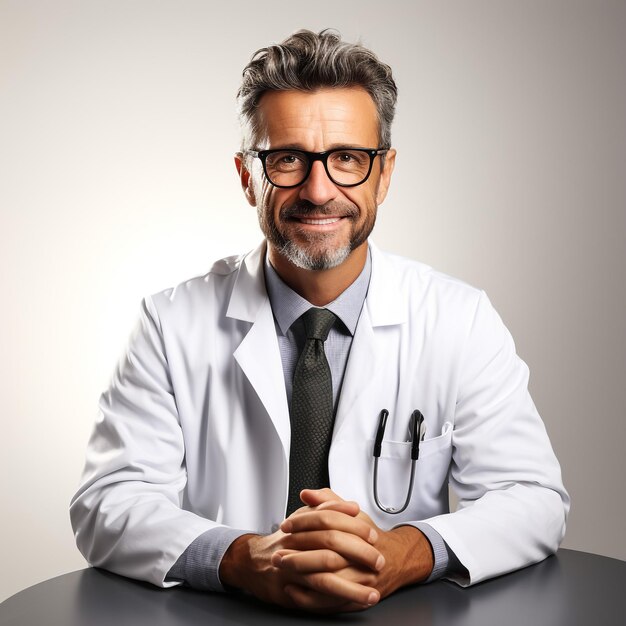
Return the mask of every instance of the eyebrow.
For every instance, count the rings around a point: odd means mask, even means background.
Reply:
[[[332,144],[320,152],[326,152],[339,149],[358,148],[366,149],[370,149],[371,146],[354,143],[349,144],[344,142],[345,143],[338,143]],[[296,150],[304,152],[316,152],[314,151],[306,150],[301,144],[295,143],[290,144],[282,145],[274,147],[268,149],[275,150]]]

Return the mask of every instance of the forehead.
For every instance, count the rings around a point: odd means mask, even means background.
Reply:
[[[291,146],[313,151],[320,151],[334,147],[345,146],[378,147],[378,119],[375,105],[370,95],[360,87],[351,88],[327,88],[309,92],[304,92],[295,90],[266,92],[260,99],[258,111],[261,133],[261,139],[267,148]]]

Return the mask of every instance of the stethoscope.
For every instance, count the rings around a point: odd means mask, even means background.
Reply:
[[[416,462],[419,458],[419,449],[420,443],[424,438],[426,431],[426,425],[422,413],[417,409],[413,411],[409,423],[409,440],[411,443],[411,460],[410,479],[406,499],[402,507],[398,509],[391,507],[386,507],[381,504],[378,495],[378,465],[382,447],[386,425],[389,414],[389,410],[383,409],[380,413],[378,428],[375,440],[373,453],[374,461],[373,484],[373,493],[375,502],[379,509],[384,512],[390,514],[398,514],[404,511],[408,506],[411,499],[414,483]]]

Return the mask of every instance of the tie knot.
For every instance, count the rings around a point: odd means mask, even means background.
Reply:
[[[307,339],[316,339],[325,341],[331,328],[336,320],[336,316],[332,312],[327,309],[321,308],[312,308],[305,312],[302,317],[305,327]]]

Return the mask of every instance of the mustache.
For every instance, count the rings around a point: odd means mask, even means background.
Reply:
[[[334,216],[339,215],[343,217],[358,217],[359,213],[359,208],[355,205],[350,203],[334,202],[329,202],[322,205],[316,205],[307,200],[300,200],[295,203],[281,208],[280,215],[281,219],[288,219],[296,217],[305,217],[313,214],[319,216],[333,215]]]

